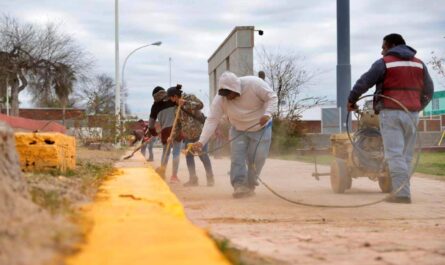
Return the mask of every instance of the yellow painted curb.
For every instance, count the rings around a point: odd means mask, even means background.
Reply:
[[[182,205],[166,184],[155,172],[152,168],[122,168],[122,174],[114,177],[103,184],[97,199],[90,209],[86,211],[87,218],[91,218],[93,225],[91,232],[87,237],[87,241],[78,254],[67,259],[67,265],[100,265],[129,264],[133,265],[146,264],[194,264],[230,264],[219,251],[212,240],[206,235],[205,231],[194,226],[186,217]]]
[[[21,169],[24,171],[41,171],[55,169],[61,170],[63,173],[68,169],[74,169],[76,164],[76,142],[74,137],[65,135],[60,133],[30,133],[16,132],[15,135],[16,147],[19,157]]]

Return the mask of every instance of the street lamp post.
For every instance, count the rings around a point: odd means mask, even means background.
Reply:
[[[116,128],[116,132],[115,143],[117,147],[120,147],[120,135],[119,137],[120,131],[120,91],[119,68],[119,14],[118,10],[119,6],[118,4],[118,0],[115,0],[115,80],[116,84],[115,89],[115,108]]]
[[[155,42],[150,44],[144,45],[135,49],[127,55],[127,56],[124,61],[122,69],[122,75],[121,73],[122,79],[122,83],[124,86],[125,82],[125,78],[124,77],[126,65],[127,61],[132,54],[141,49],[150,46],[159,46],[163,43],[160,41]],[[122,107],[121,111],[122,113],[122,117],[125,118],[126,116],[126,112],[125,105],[126,99],[125,95],[123,95],[122,99]]]

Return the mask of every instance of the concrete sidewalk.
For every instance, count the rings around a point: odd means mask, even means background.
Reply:
[[[233,245],[241,249],[246,249],[263,257],[269,257],[279,261],[273,264],[376,264],[445,264],[445,182],[415,175],[411,183],[413,203],[408,205],[394,204],[384,202],[367,207],[346,209],[305,207],[288,203],[277,198],[261,185],[256,190],[256,195],[245,199],[233,199],[229,175],[230,159],[226,157],[222,159],[211,159],[215,175],[216,186],[212,187],[205,187],[205,172],[201,161],[196,158],[196,169],[201,185],[197,187],[186,187],[176,184],[169,185],[183,204],[188,218],[195,224],[207,229],[213,234],[229,239]],[[281,194],[295,200],[309,203],[333,205],[346,205],[366,203],[378,200],[386,196],[379,191],[378,183],[365,178],[354,179],[352,189],[343,194],[332,193],[329,176],[316,180],[311,175],[314,169],[314,164],[274,159],[267,159],[261,175],[263,180]],[[179,169],[179,177],[183,183],[189,178],[184,157],[182,154]],[[158,166],[160,150],[156,150],[154,164]],[[319,166],[319,172],[329,172],[329,166]],[[170,162],[167,173],[172,169]]]
[[[186,217],[182,205],[166,184],[155,172],[151,166],[144,162],[139,152],[132,159],[116,163],[121,173],[113,176],[102,185],[94,203],[85,209],[85,215],[93,224],[85,243],[80,249],[79,253],[67,259],[67,265],[96,265],[129,264],[133,265],[144,264],[229,264],[203,229],[195,227]]]

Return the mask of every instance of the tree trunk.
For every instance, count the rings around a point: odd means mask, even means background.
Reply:
[[[11,87],[11,103],[10,101],[11,106],[11,110],[10,115],[13,116],[19,116],[19,88],[18,84],[13,84]]]
[[[62,114],[63,124],[65,127],[66,114],[66,110],[67,100],[63,99],[62,102]]]
[[[11,92],[12,96],[11,103],[11,116],[19,116],[19,93],[25,89],[28,83],[28,82],[21,70],[18,73],[18,77],[19,79],[15,79],[13,83],[12,81],[11,88]],[[19,80],[20,80],[22,84],[20,86],[20,84]]]

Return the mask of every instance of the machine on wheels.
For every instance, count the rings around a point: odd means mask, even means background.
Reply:
[[[336,193],[343,193],[352,187],[353,178],[366,177],[374,181],[378,181],[381,191],[388,194],[392,190],[390,175],[384,157],[383,143],[379,127],[379,118],[372,108],[372,101],[367,101],[362,110],[355,111],[357,119],[357,129],[353,134],[343,133],[331,135],[331,152],[334,157],[331,163],[330,170],[330,180],[332,190]]]

